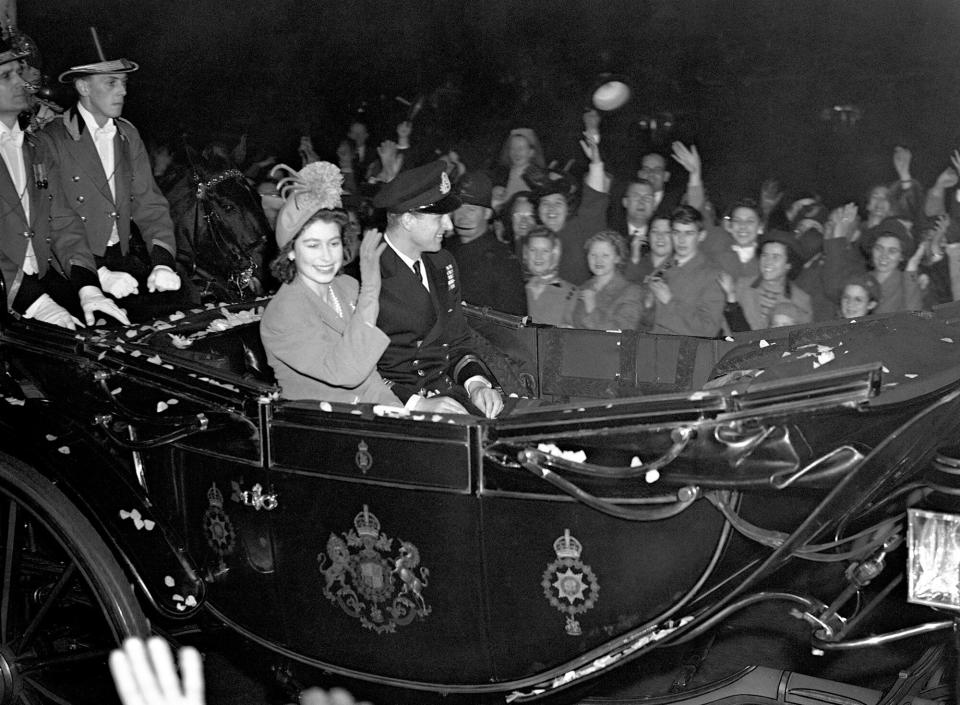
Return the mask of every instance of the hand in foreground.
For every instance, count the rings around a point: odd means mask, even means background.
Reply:
[[[132,294],[138,293],[138,282],[132,275],[121,271],[117,272],[110,270],[105,267],[100,267],[97,272],[100,283],[100,288],[105,292],[116,298],[122,298]]]
[[[82,323],[56,302],[47,294],[42,294],[27,309],[24,314],[26,318],[60,326],[74,331],[78,325],[82,327]]]
[[[181,283],[180,278],[170,267],[163,265],[158,265],[153,268],[147,280],[147,287],[149,292],[158,292],[179,290]]]
[[[702,169],[702,163],[696,146],[692,144],[689,148],[679,141],[672,142],[672,157],[676,161],[692,176],[700,176]]]
[[[601,117],[597,110],[591,109],[585,111],[582,117],[584,128],[584,133],[590,139],[599,144],[600,140],[600,134],[599,129]]]
[[[98,311],[112,317],[124,325],[130,325],[129,320],[124,309],[120,308],[114,301],[106,297],[99,288],[92,286],[85,286],[80,289],[79,294],[80,301],[86,323],[89,327],[94,325],[96,318],[93,313]]]
[[[328,691],[316,687],[312,687],[301,692],[299,698],[300,705],[370,705],[369,701],[357,702],[349,692],[341,688],[334,688]]]
[[[849,203],[841,207],[837,208],[832,211],[828,220],[828,227],[825,228],[825,236],[827,239],[844,237],[850,241],[857,228],[857,207],[855,203]]]
[[[421,398],[416,407],[416,411],[425,411],[437,413],[467,414],[466,410],[461,404],[451,397],[441,396],[426,398]]]
[[[929,245],[929,241],[925,240],[920,242],[916,250],[907,263],[905,267],[905,271],[910,272],[915,272],[918,270],[920,262],[928,250]]]
[[[503,400],[498,391],[477,383],[469,396],[474,405],[488,418],[496,418],[503,409]]]
[[[200,655],[194,647],[182,647],[179,653],[180,677],[177,672],[169,646],[165,640],[159,637],[153,637],[145,642],[141,639],[132,638],[125,641],[122,649],[116,649],[110,655],[109,664],[122,705],[204,705],[203,665]]]
[[[592,134],[588,131],[584,131],[583,136],[584,138],[580,140],[581,147],[591,163],[602,163],[599,148],[599,134]]]

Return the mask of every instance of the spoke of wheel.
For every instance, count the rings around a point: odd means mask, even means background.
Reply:
[[[50,690],[32,678],[24,678],[25,683],[34,689],[49,701],[58,705],[74,705]]]
[[[15,553],[17,514],[17,504],[11,500],[7,500],[8,509],[3,562],[3,579],[2,594],[0,594],[0,643],[7,644],[9,628],[11,592],[14,584],[13,575],[13,568]]]
[[[35,634],[46,615],[59,599],[61,594],[66,588],[76,571],[76,563],[71,563],[64,571],[48,597],[38,611],[18,641],[17,650],[19,652],[25,651],[30,645]]]
[[[66,654],[33,660],[29,658],[18,659],[18,666],[21,673],[28,673],[44,669],[48,669],[55,668],[66,665],[72,665],[86,661],[95,660],[106,662],[110,651],[105,649],[100,649],[77,653],[73,652]]]
[[[26,689],[21,689],[18,700],[23,705],[42,705],[38,699],[34,694],[30,692]]]

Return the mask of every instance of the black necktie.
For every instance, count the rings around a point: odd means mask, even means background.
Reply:
[[[418,280],[424,288],[426,288],[423,283],[423,279],[421,271],[421,262],[418,260],[414,262],[413,268]]]

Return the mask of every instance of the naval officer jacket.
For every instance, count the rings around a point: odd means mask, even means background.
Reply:
[[[434,253],[423,253],[421,257],[430,285],[429,293],[415,274],[388,245],[381,256],[381,277],[380,310],[376,326],[390,337],[390,344],[379,360],[378,369],[401,401],[406,403],[412,395],[437,393],[448,395],[457,391],[451,385],[462,385],[473,376],[479,375],[496,384],[486,366],[470,349],[471,333],[462,310],[459,271],[452,255],[444,250]]]
[[[128,254],[130,246],[131,220],[135,222],[149,251],[153,266],[164,265],[175,268],[176,242],[168,203],[156,185],[145,147],[137,129],[124,118],[115,118],[117,129],[113,144],[115,165],[114,182],[116,193],[115,200],[92,137],[75,105],[71,110],[45,127],[41,135],[52,157],[59,178],[49,186],[59,192],[54,200],[53,221],[53,247],[71,280],[79,286],[98,285],[96,259],[104,255],[115,222],[122,253]],[[83,226],[83,233],[78,235],[68,224],[78,216]]]

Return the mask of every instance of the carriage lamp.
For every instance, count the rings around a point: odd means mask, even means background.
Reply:
[[[908,602],[953,610],[960,610],[960,515],[916,509],[908,509]]]

